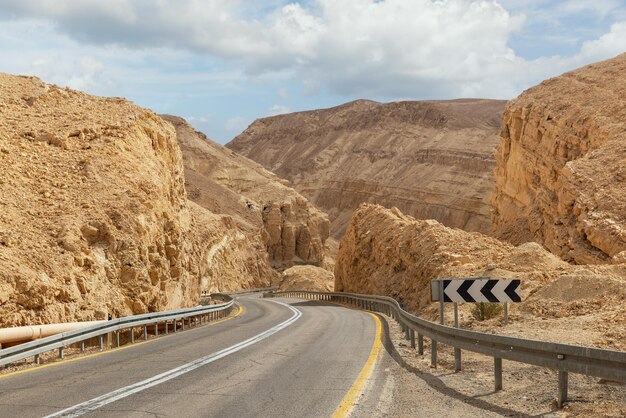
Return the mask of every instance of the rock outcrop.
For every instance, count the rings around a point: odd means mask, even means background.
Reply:
[[[626,98],[626,53],[610,60],[590,65],[546,81],[528,90],[508,104],[504,114],[500,145],[497,153],[496,184],[491,201],[494,209],[492,221],[495,235],[514,243],[537,241],[567,261],[579,263],[622,263],[626,261]]]
[[[299,290],[329,292],[333,291],[334,287],[334,274],[320,267],[305,265],[294,266],[284,271],[281,276],[279,284],[279,291]]]
[[[109,312],[115,316],[189,306],[196,303],[200,292],[187,240],[191,219],[184,186],[182,158],[173,127],[154,114],[123,99],[96,97],[46,84],[35,78],[0,74],[0,249],[0,326],[106,318]]]
[[[597,334],[592,342],[599,345],[622,349],[626,349],[626,303],[626,265],[586,266],[570,265],[533,242],[515,246],[481,234],[449,228],[433,220],[418,220],[402,214],[397,208],[388,209],[375,205],[364,204],[355,212],[340,246],[335,269],[335,291],[341,291],[391,296],[403,303],[408,309],[435,320],[436,304],[430,302],[430,281],[437,278],[482,276],[500,278],[518,278],[522,280],[522,295],[524,302],[511,307],[512,318],[526,324],[519,331],[522,335],[558,340],[560,336],[546,334],[546,320],[555,318],[554,330],[562,329],[564,318],[575,320],[571,326],[585,328],[592,323]],[[462,314],[467,318],[470,304],[462,304]],[[573,342],[577,336],[565,336],[561,338]],[[537,329],[544,330],[540,335],[533,334]]]
[[[246,235],[231,216],[214,214],[193,202],[189,201],[188,205],[192,215],[192,220],[187,238],[191,248],[191,257],[193,261],[190,272],[193,276],[198,278],[197,284],[201,290],[212,293],[244,289],[266,287],[270,285],[279,274],[268,265],[266,253],[256,245],[258,238],[252,235]]]
[[[493,186],[494,151],[498,141],[499,126],[505,101],[469,100],[382,103],[360,100],[333,108],[276,116],[258,120],[226,146],[256,161],[279,176],[289,180],[296,189],[329,215],[332,237],[341,238],[352,213],[363,202],[378,203],[388,206],[396,206],[417,218],[436,219],[447,225],[487,233],[490,229],[489,194]]]
[[[327,216],[316,208],[300,194],[283,184],[284,181],[258,164],[215,143],[201,133],[197,132],[180,117],[162,116],[174,125],[183,154],[186,183],[190,199],[214,213],[230,216],[248,242],[250,258],[247,263],[252,271],[257,270],[259,278],[267,280],[274,276],[271,268],[282,269],[300,263],[324,265],[325,243],[329,235],[329,222]]]

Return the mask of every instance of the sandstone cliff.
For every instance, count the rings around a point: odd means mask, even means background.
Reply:
[[[296,191],[284,185],[282,180],[258,164],[211,141],[201,133],[197,132],[181,118],[164,115],[163,117],[174,125],[183,154],[186,183],[190,199],[214,213],[230,216],[247,240],[250,256],[247,263],[251,271],[257,271],[259,278],[269,281],[275,273],[271,267],[280,269],[299,263],[324,264],[325,244],[329,234],[329,222],[327,217]]]
[[[566,260],[581,263],[626,262],[626,98],[626,54],[607,61],[590,65],[543,82],[509,103],[504,114],[500,144],[497,151],[496,184],[491,200],[493,207],[493,228],[497,236],[514,243],[537,241]]]
[[[5,325],[81,319],[104,318],[109,312],[118,315],[185,306],[196,302],[199,289],[189,271],[191,262],[184,238],[189,228],[190,218],[184,186],[181,154],[176,142],[175,131],[158,116],[123,99],[94,97],[43,83],[37,79],[0,74],[0,166],[3,174],[0,180],[0,324]]]
[[[364,204],[355,212],[340,246],[335,269],[335,291],[341,291],[385,295],[396,298],[409,309],[434,320],[437,308],[430,300],[430,281],[435,278],[484,276],[500,278],[518,278],[522,280],[522,294],[524,302],[511,307],[511,319],[526,324],[514,331],[520,335],[536,338],[576,342],[586,333],[586,343],[622,349],[626,349],[626,264],[606,266],[572,266],[551,254],[536,243],[526,243],[518,247],[481,234],[449,228],[433,220],[418,220],[402,214],[399,210]],[[462,319],[467,320],[470,304],[461,304]],[[566,332],[569,325],[581,330],[576,336]]]
[[[448,225],[474,231],[488,232],[490,228],[488,196],[493,186],[494,151],[498,141],[499,124],[505,101],[471,100],[382,103],[360,100],[333,108],[271,117],[258,120],[226,146],[256,161],[279,176],[292,182],[293,187],[330,215],[331,233],[336,239],[341,237],[353,211],[363,202],[379,203],[388,206],[396,206],[418,218],[436,219]]]

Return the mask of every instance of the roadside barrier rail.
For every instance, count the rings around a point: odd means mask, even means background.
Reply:
[[[100,351],[104,348],[104,336],[110,333],[115,333],[115,346],[120,347],[120,332],[125,329],[131,330],[130,343],[134,342],[134,328],[143,327],[143,339],[148,340],[148,326],[153,327],[154,334],[158,335],[160,324],[164,329],[164,333],[168,334],[171,328],[176,333],[180,322],[180,330],[185,330],[185,321],[190,328],[194,324],[200,324],[227,316],[233,308],[234,301],[231,296],[222,293],[211,295],[224,301],[223,303],[184,309],[134,315],[110,320],[105,322],[35,340],[0,350],[0,367],[32,356],[37,364],[41,362],[40,355],[45,352],[58,349],[60,358],[64,358],[64,348],[72,344],[80,343],[80,350],[84,351],[85,341],[97,337]]]
[[[431,367],[437,367],[437,346],[439,342],[455,348],[455,370],[461,371],[461,349],[479,353],[494,357],[495,391],[502,390],[502,360],[506,359],[532,365],[550,368],[558,371],[558,390],[557,403],[560,408],[567,401],[568,383],[568,373],[575,373],[615,381],[626,382],[626,352],[550,342],[485,333],[457,328],[439,324],[423,319],[404,310],[396,300],[390,297],[359,294],[334,292],[330,293],[309,291],[264,292],[264,297],[288,297],[344,303],[361,309],[384,313],[397,321],[405,334],[405,338],[411,342],[411,347],[415,349],[417,333],[417,350],[420,355],[424,355],[424,337],[431,339]]]

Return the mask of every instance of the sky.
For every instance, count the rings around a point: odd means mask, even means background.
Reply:
[[[300,0],[0,0],[0,72],[34,75],[47,82],[82,90],[96,95],[125,97],[158,113],[169,113],[185,117],[194,127],[220,143],[228,142],[257,118],[291,112],[335,106],[359,98],[381,101],[460,98],[467,97],[510,99],[543,80],[593,62],[608,59],[626,51],[626,0],[573,0],[553,1],[531,0]]]

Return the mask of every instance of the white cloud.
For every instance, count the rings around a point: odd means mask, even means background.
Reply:
[[[281,99],[285,99],[289,98],[290,95],[288,89],[287,89],[283,87],[281,89],[280,87],[276,93],[276,96]]]
[[[581,51],[576,58],[581,64],[601,60],[626,52],[626,22],[620,22],[612,25],[610,31],[596,40],[584,42],[582,46]]]
[[[225,130],[232,133],[239,133],[246,129],[246,128],[250,123],[249,119],[239,116],[230,118],[226,121]]]
[[[268,110],[266,114],[268,116],[274,116],[282,114],[290,113],[291,111],[292,110],[288,107],[283,105],[280,105],[276,104],[271,106]]]
[[[147,0],[121,0],[115,1],[85,0],[0,0],[0,19],[45,19],[76,42],[95,45],[102,50],[127,51],[144,56],[157,48],[175,54],[217,57],[240,65],[248,76],[253,78],[288,77],[298,80],[308,94],[323,90],[349,96],[376,97],[448,97],[471,96],[509,98],[531,85],[575,66],[610,57],[626,50],[625,22],[613,24],[610,32],[595,40],[584,43],[579,53],[568,57],[557,56],[528,60],[521,58],[509,45],[510,38],[523,28],[524,22],[546,8],[565,15],[590,13],[597,17],[615,13],[621,4],[618,0],[599,0],[592,2],[567,1],[548,5],[538,0],[502,0],[504,5],[517,12],[514,16],[494,0],[385,0],[317,0],[311,3],[271,3],[269,12],[244,0],[177,0],[174,13],[170,2]],[[72,57],[67,64],[46,56],[47,66],[65,74],[65,81],[79,88],[111,78],[110,63],[97,55]],[[253,17],[245,13],[254,9]],[[174,83],[177,77],[168,77]],[[191,77],[183,77],[187,83]]]

